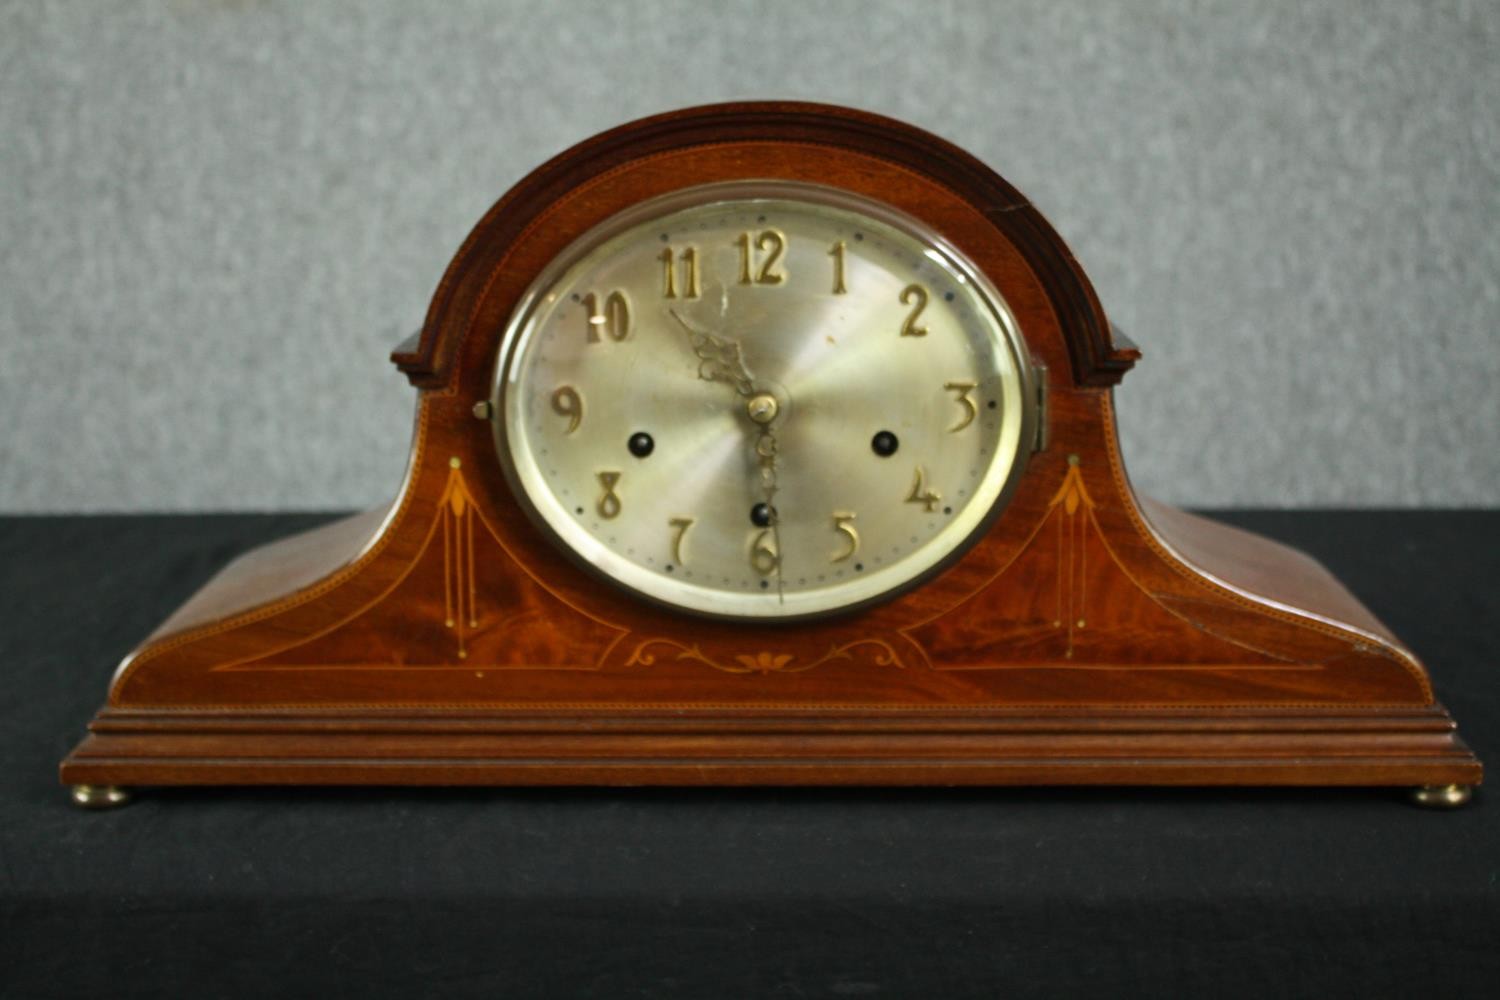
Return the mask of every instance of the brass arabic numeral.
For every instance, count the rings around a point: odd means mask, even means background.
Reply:
[[[848,545],[844,551],[835,554],[829,559],[832,564],[846,561],[858,552],[860,544],[860,537],[852,523],[856,517],[855,512],[843,512],[835,511],[832,515],[834,530],[842,534],[846,537]]]
[[[828,255],[833,258],[833,277],[832,294],[847,294],[846,277],[846,243],[841,240],[833,244]]]
[[[941,501],[941,495],[927,487],[924,467],[920,466],[916,467],[913,483],[905,502],[922,504],[927,513],[933,512]]]
[[[669,520],[669,525],[675,530],[671,544],[671,551],[674,562],[681,565],[685,563],[682,552],[682,545],[688,530],[695,522],[695,518],[685,517],[674,517]]]
[[[899,301],[903,306],[916,303],[902,325],[901,336],[924,337],[929,333],[926,327],[917,325],[917,321],[928,303],[928,293],[921,285],[913,283],[905,287],[900,294]]]
[[[669,299],[677,298],[674,262],[674,253],[670,246],[662,249],[658,257],[663,266],[664,280],[664,286],[663,297]]]
[[[977,387],[977,383],[970,381],[951,381],[945,383],[944,388],[956,393],[956,401],[964,407],[965,413],[956,424],[948,428],[949,433],[955,433],[962,430],[971,424],[977,416],[978,409],[976,404],[970,395]]]
[[[621,513],[621,501],[619,497],[614,491],[622,475],[619,471],[599,471],[597,475],[597,479],[604,491],[596,503],[596,509],[600,517],[606,519],[614,519]]]
[[[785,279],[785,275],[775,270],[786,247],[785,237],[779,231],[765,230],[753,238],[750,232],[743,232],[736,241],[740,254],[740,268],[739,283],[743,285],[757,284],[780,285]],[[757,271],[753,268],[755,251],[765,254]]]
[[[576,389],[568,385],[564,385],[555,390],[551,395],[551,407],[555,413],[568,419],[569,423],[565,433],[572,434],[579,426],[583,417],[583,399]]]
[[[740,235],[736,242],[740,250],[740,265],[739,284],[748,285],[752,283],[751,258],[751,235],[746,231]]]
[[[686,299],[695,299],[700,297],[700,287],[698,265],[698,252],[696,247],[687,247],[676,255],[670,246],[663,249],[657,258],[663,263],[664,285],[664,299],[674,299],[678,297],[677,278],[680,270],[683,286],[682,297]]]
[[[750,565],[755,571],[763,576],[767,576],[777,571],[779,564],[779,554],[776,549],[774,532],[770,529],[766,529],[753,536],[750,549]]]
[[[605,299],[602,311],[599,306],[597,296],[592,292],[582,296],[582,303],[587,314],[587,342],[592,343],[601,343],[601,331],[614,341],[623,341],[629,336],[631,322],[631,313],[628,300],[622,291],[611,291]]]

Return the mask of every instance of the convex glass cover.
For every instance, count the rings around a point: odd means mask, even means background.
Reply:
[[[943,567],[1000,511],[1032,448],[1038,416],[1031,365],[1018,326],[998,292],[934,232],[879,203],[821,186],[782,182],[738,182],[692,188],[637,206],[585,234],[546,269],[523,298],[505,333],[494,399],[498,453],[524,507],[581,562],[643,597],[697,613],[738,618],[789,619],[844,610],[893,594]]]

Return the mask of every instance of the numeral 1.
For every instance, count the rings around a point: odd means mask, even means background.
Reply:
[[[829,252],[829,256],[833,258],[833,281],[832,294],[846,294],[847,290],[845,278],[846,258],[846,243],[842,240],[835,243]]]
[[[700,297],[698,263],[698,253],[696,247],[687,247],[677,255],[679,266],[674,266],[674,249],[666,246],[657,257],[663,263],[664,283],[664,298],[673,299],[678,298],[677,283],[677,274],[680,266],[683,287],[682,298],[693,299]]]

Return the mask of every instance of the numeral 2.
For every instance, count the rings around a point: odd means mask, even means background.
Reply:
[[[905,287],[900,294],[899,301],[902,305],[915,304],[902,325],[901,336],[924,337],[928,334],[928,330],[923,326],[917,325],[917,321],[925,308],[928,301],[928,293],[921,285],[913,283]]]

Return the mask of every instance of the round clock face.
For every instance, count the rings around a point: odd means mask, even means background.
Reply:
[[[897,593],[954,559],[1001,508],[1029,453],[1037,417],[1031,367],[1016,323],[996,290],[925,226],[878,203],[820,186],[779,182],[744,182],[691,188],[632,208],[576,241],[538,277],[511,320],[494,393],[499,456],[523,505],[565,548],[619,586],[679,609],[726,618],[790,619],[847,610]]]

